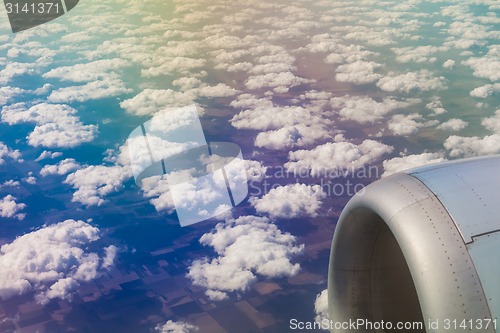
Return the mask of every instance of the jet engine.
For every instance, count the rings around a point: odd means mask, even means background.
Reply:
[[[500,168],[500,156],[485,157],[461,160],[422,167],[395,174],[375,182],[353,197],[342,212],[334,234],[330,259],[328,285],[329,312],[332,332],[500,332],[500,291]],[[421,326],[411,325],[420,322]]]

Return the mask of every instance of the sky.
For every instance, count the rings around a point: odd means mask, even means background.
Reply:
[[[318,243],[328,248],[339,213],[349,198],[371,182],[407,168],[454,159],[500,153],[500,4],[494,0],[448,1],[351,1],[347,0],[299,1],[162,1],[82,0],[73,10],[58,19],[13,35],[3,6],[0,37],[0,300],[11,301],[24,297],[44,307],[61,300],[71,304],[84,287],[109,275],[115,270],[141,261],[132,254],[166,247],[175,249],[180,240],[192,245],[182,275],[215,308],[245,299],[257,283],[274,282],[283,287],[309,270],[303,263],[310,259],[327,270],[328,258],[308,257]],[[155,176],[140,184],[135,184],[126,140],[134,129],[153,118],[175,124],[175,109],[195,106],[208,141],[234,142],[242,149],[250,195],[237,208],[190,228],[180,228],[167,180]],[[142,324],[150,331],[182,333],[205,330],[188,316],[163,314],[160,318],[144,319]],[[310,321],[325,315],[327,276],[322,272],[306,284]],[[184,199],[203,201],[207,198],[187,191]],[[140,229],[142,218],[161,227]],[[284,322],[290,320],[276,308],[274,316]],[[16,322],[14,316],[2,320]]]

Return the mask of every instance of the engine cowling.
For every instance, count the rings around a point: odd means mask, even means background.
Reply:
[[[329,312],[332,323],[332,332],[500,332],[495,320],[500,316],[500,179],[500,156],[492,156],[451,162],[423,167],[392,175],[375,182],[353,197],[342,212],[336,228],[331,250],[328,285]],[[363,320],[372,326],[349,326],[340,324],[356,321],[361,324]],[[413,326],[408,330],[410,323],[422,322],[422,327]],[[406,328],[397,323],[406,323]]]

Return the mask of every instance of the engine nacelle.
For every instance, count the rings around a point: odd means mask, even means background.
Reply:
[[[418,168],[384,178],[368,186],[363,193],[355,195],[349,202],[342,213],[336,228],[331,251],[328,286],[329,312],[331,321],[340,324],[331,332],[493,332],[500,333],[500,318],[497,326],[495,320],[500,317],[500,195],[500,156],[493,156],[455,161]],[[391,329],[341,327],[341,323],[359,320],[377,324],[389,322],[393,325]],[[395,324],[421,322],[423,329],[396,329]],[[489,321],[488,329],[484,328]]]

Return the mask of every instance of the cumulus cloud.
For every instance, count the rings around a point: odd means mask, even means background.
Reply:
[[[472,57],[462,62],[464,64],[470,66],[474,70],[473,75],[477,77],[489,79],[492,83],[493,82],[500,80],[500,45],[491,45],[488,52],[485,56],[481,57]]]
[[[434,114],[438,115],[446,113],[447,111],[443,106],[442,102],[438,96],[434,96],[432,99],[432,101],[426,104],[426,108],[432,111],[433,111]]]
[[[273,88],[274,92],[282,93],[286,92],[291,88],[299,85],[309,83],[313,81],[308,79],[297,76],[291,72],[281,72],[279,73],[270,73],[262,75],[250,76],[247,80],[245,84],[248,89],[255,90],[265,88]]]
[[[305,170],[309,170],[313,176],[318,176],[333,170],[346,169],[358,169],[376,161],[382,156],[393,151],[393,147],[381,143],[373,140],[366,140],[358,145],[348,142],[336,142],[323,144],[311,150],[300,150],[289,153],[289,162],[285,163],[286,170],[296,173],[301,173]]]
[[[125,100],[119,105],[129,113],[140,116],[151,115],[167,107],[173,107],[191,105],[197,96],[192,92],[179,92],[169,89],[164,90],[156,89],[144,89],[142,92],[130,99]]]
[[[63,155],[61,152],[53,152],[44,150],[36,160],[34,161],[38,162],[47,159],[54,159],[59,157]]]
[[[494,116],[483,119],[484,120],[480,123],[489,130],[498,134],[500,134],[500,109],[496,111]]]
[[[7,218],[15,218],[19,220],[23,220],[27,214],[20,212],[27,207],[24,203],[17,203],[16,198],[9,194],[0,200],[0,217]]]
[[[481,138],[476,136],[470,137],[466,137],[458,136],[454,135],[447,138],[444,143],[444,147],[449,150],[450,157],[458,157],[460,156],[465,157],[487,155],[500,153],[500,134],[495,134],[487,136]]]
[[[396,61],[404,63],[411,62],[415,63],[429,62],[431,63],[436,61],[438,59],[433,55],[438,52],[444,52],[449,50],[449,46],[441,46],[424,45],[424,46],[411,47],[395,48],[391,49],[396,55]]]
[[[177,80],[175,84],[180,85],[183,91],[177,91],[170,89],[146,89],[130,99],[124,100],[119,105],[129,113],[140,116],[151,115],[165,108],[177,107],[181,107],[193,104],[196,99],[200,97],[212,98],[233,96],[238,92],[234,89],[221,83],[214,86],[210,86],[199,82],[188,82],[185,80]]]
[[[161,63],[157,66],[152,66],[147,69],[143,69],[140,74],[145,77],[154,77],[162,75],[171,75],[177,73],[185,74],[189,74],[190,70],[199,68],[204,67],[206,63],[206,59],[197,59],[180,56],[178,57],[162,57]]]
[[[376,73],[374,71],[382,66],[380,64],[372,61],[364,61],[358,60],[358,61],[346,64],[340,65],[336,70],[336,80],[340,82],[350,82],[358,85],[372,83],[380,79],[383,75]]]
[[[224,84],[220,83],[214,86],[211,86],[203,84],[196,88],[188,91],[188,92],[192,92],[196,95],[202,97],[212,98],[221,97],[225,97],[234,96],[238,91]]]
[[[405,156],[392,158],[383,162],[384,172],[382,176],[383,177],[399,172],[409,169],[429,164],[442,162],[446,160],[441,153],[424,153],[420,154],[410,155]]]
[[[125,83],[120,79],[112,77],[107,77],[103,79],[90,82],[83,85],[65,87],[54,90],[51,93],[47,98],[48,101],[54,103],[63,103],[84,102],[99,99],[108,98],[132,92],[132,89],[126,87]]]
[[[326,289],[316,296],[315,305],[314,303],[315,311],[315,315],[316,313],[315,320],[316,322],[320,323],[324,320],[329,320],[328,301],[328,290]]]
[[[420,128],[434,125],[439,124],[437,120],[425,122],[420,114],[415,113],[408,115],[403,115],[399,114],[392,117],[388,124],[388,127],[395,135],[406,136],[417,133]]]
[[[2,142],[0,142],[0,165],[5,164],[5,158],[9,158],[12,159],[17,162],[22,162],[22,156],[19,150],[13,150],[11,149],[6,145]]]
[[[175,322],[171,320],[170,320],[165,323],[166,324],[160,325],[158,325],[155,330],[159,333],[193,333],[197,331],[198,331],[198,327],[195,326],[184,322]]]
[[[32,174],[32,172],[29,172],[28,177],[23,178],[22,180],[27,183],[33,185],[35,185],[37,181],[37,180]]]
[[[225,213],[231,209],[231,203],[230,199],[227,195],[226,183],[221,171],[213,173],[208,177],[192,177],[196,171],[194,167],[193,169],[177,172],[172,172],[159,179],[155,177],[145,182],[158,181],[159,185],[152,185],[146,184],[144,189],[152,188],[154,191],[145,192],[146,196],[150,196],[159,195],[168,199],[167,194],[169,192],[176,209],[178,216],[181,222],[194,223],[191,221],[201,221]],[[228,179],[242,185],[238,179],[228,176]],[[152,202],[157,202],[158,199],[153,199]]]
[[[271,101],[264,99],[243,98],[230,104],[235,107],[248,108],[235,115],[230,121],[233,126],[239,129],[270,130],[279,130],[285,127],[297,125],[308,126],[315,124],[323,126],[331,125],[331,121],[323,118],[314,112],[314,108],[307,108],[300,106],[280,106],[274,105]]]
[[[366,61],[370,56],[377,55],[373,51],[366,50],[363,46],[352,44],[345,45],[342,38],[336,35],[326,33],[313,36],[311,40],[313,41],[304,48],[310,52],[315,53],[323,52],[324,53],[329,53],[325,59],[325,62],[329,64],[339,64],[352,63],[358,61]],[[355,34],[346,34],[346,37],[354,39],[356,38]]]
[[[259,275],[266,278],[285,277],[294,276],[300,271],[300,265],[291,263],[291,257],[300,254],[303,250],[303,245],[297,247],[295,237],[288,233],[284,233],[265,217],[244,216],[224,223],[218,224],[212,232],[203,235],[200,239],[201,244],[212,247],[217,254],[217,258],[196,260],[189,268],[188,277],[192,279],[193,284],[207,288],[207,296],[216,300],[220,300],[229,297],[228,293],[246,291]]]
[[[500,92],[500,83],[496,83],[494,84],[488,84],[478,87],[474,89],[470,92],[470,96],[478,98],[486,98],[499,92]]]
[[[373,123],[383,120],[386,115],[398,109],[405,108],[416,103],[417,100],[398,101],[391,98],[385,98],[379,102],[369,97],[354,96],[346,95],[345,96],[332,98],[330,101],[331,106],[336,109],[339,109],[339,113],[343,119],[352,120],[362,124]]]
[[[171,213],[175,208],[175,206],[170,189],[170,184],[167,177],[163,176],[153,176],[142,180],[141,187],[144,197],[149,198],[151,203],[158,212],[166,212]],[[210,198],[219,198],[217,189],[207,189],[203,191],[191,187],[182,189],[183,195],[189,198],[186,203],[195,206],[196,201],[200,200],[204,202],[202,206],[206,205]],[[253,160],[244,160],[247,180],[251,182],[259,182],[264,179],[267,169],[261,162]],[[193,180],[192,173],[194,169],[189,169],[181,172],[171,173],[168,177],[173,177],[179,182]],[[238,175],[232,175],[236,177]]]
[[[455,61],[451,59],[449,59],[445,61],[442,66],[444,67],[442,68],[450,69],[454,68],[455,64]]]
[[[154,176],[143,179],[141,184],[141,188],[145,197],[150,199],[150,202],[155,208],[158,212],[164,211],[171,212],[173,211],[175,207],[170,191],[170,186],[166,177]]]
[[[271,189],[267,194],[260,198],[251,198],[250,201],[255,208],[257,212],[267,214],[271,217],[276,218],[293,218],[301,216],[317,216],[323,200],[327,195],[322,189],[320,185],[309,185],[296,183]]]
[[[422,70],[418,72],[411,72],[404,74],[397,75],[394,73],[390,73],[386,76],[382,78],[377,82],[377,86],[384,91],[393,92],[401,92],[408,93],[416,91],[433,91],[446,89],[446,81],[444,77],[434,77],[430,71],[426,70]]]
[[[20,88],[14,87],[6,86],[4,87],[0,87],[0,106],[2,106],[10,102],[14,97],[23,93],[24,93],[24,90]]]
[[[91,165],[75,171],[75,172],[69,174],[65,180],[64,183],[71,185],[76,190],[73,194],[72,201],[81,203],[88,206],[99,206],[106,202],[104,198],[105,196],[122,189],[125,181],[131,177],[131,169],[127,166],[116,165],[112,166],[96,165]]]
[[[55,147],[64,148],[76,147],[82,144],[93,140],[97,132],[97,126],[93,125],[86,125],[82,124],[76,115],[77,110],[67,105],[61,104],[53,104],[43,103],[35,105],[29,108],[23,103],[19,103],[9,106],[4,106],[1,112],[2,121],[9,124],[30,123],[35,123],[36,125],[33,131],[27,137],[29,144],[33,146],[42,146],[51,148]]]
[[[36,300],[40,303],[44,304],[55,298],[70,300],[73,293],[81,283],[90,281],[98,277],[103,268],[102,266],[103,258],[97,253],[87,250],[88,245],[99,239],[99,229],[81,221],[68,220],[56,224],[47,226],[19,237],[11,243],[3,245],[0,249],[0,297],[4,300],[19,295],[34,292]]]
[[[263,147],[276,150],[295,147],[302,147],[311,145],[318,141],[330,139],[332,130],[323,124],[315,124],[311,125],[297,124],[270,131],[262,132],[258,134],[255,140],[255,146],[259,147]]]
[[[0,185],[0,189],[7,187],[19,187],[21,182],[13,180],[7,180],[9,181],[5,181],[4,183]]]
[[[257,182],[262,181],[265,177],[267,169],[268,168],[261,163],[263,162],[252,160],[246,159],[245,162],[245,166],[247,178],[249,181],[253,181]]]
[[[459,131],[463,129],[468,126],[468,123],[461,119],[456,118],[452,118],[436,127],[439,129],[447,131]]]
[[[111,77],[116,77],[115,70],[121,69],[130,66],[129,62],[122,59],[114,58],[116,59],[107,59],[94,61],[88,63],[57,67],[42,75],[43,78],[58,79],[63,81],[84,82],[88,82],[100,80]]]
[[[65,175],[71,172],[81,168],[81,165],[71,158],[67,158],[69,159],[65,159],[54,165],[47,165],[42,168],[40,172],[40,175],[44,177],[51,175]]]
[[[296,146],[301,147],[311,145],[319,141],[330,139],[336,131],[332,125],[332,121],[320,115],[321,106],[312,105],[302,106],[284,106],[274,105],[271,100],[264,98],[258,98],[249,94],[243,94],[230,104],[234,107],[245,109],[231,118],[231,125],[239,129],[252,129],[265,131],[258,134],[255,140],[256,147],[264,147],[270,149],[280,149],[291,148]]]
[[[9,83],[14,77],[22,75],[31,74],[35,73],[34,67],[35,69],[36,64],[31,63],[27,62],[26,63],[12,62],[8,62],[0,72],[0,84],[5,85]]]

